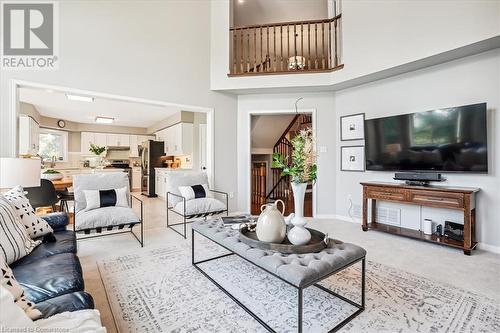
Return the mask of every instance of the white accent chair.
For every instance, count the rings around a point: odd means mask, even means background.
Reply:
[[[129,186],[129,179],[127,174],[123,172],[108,172],[101,173],[77,175],[73,176],[73,183],[75,203],[74,206],[74,219],[73,228],[74,232],[84,233],[85,235],[89,235],[95,230],[95,235],[80,237],[76,239],[83,239],[131,232],[143,247],[144,243],[143,222],[143,202],[137,197],[130,195]],[[127,187],[127,198],[129,207],[104,207],[90,210],[86,210],[86,202],[84,190],[106,190],[122,188]],[[138,201],[140,205],[140,216],[138,216],[132,208],[132,203],[134,199]],[[140,224],[140,238],[134,233],[133,227]],[[127,228],[131,229],[126,231],[116,232],[112,232],[113,229],[122,230]],[[102,231],[111,231],[104,233]]]
[[[207,174],[203,172],[184,171],[173,171],[166,174],[167,227],[173,230],[185,238],[187,234],[187,223],[193,222],[195,218],[206,218],[209,216],[218,215],[224,213],[228,214],[228,193],[211,189],[205,198],[199,198],[188,200],[182,196],[178,186],[190,186],[208,184],[208,179]],[[169,217],[169,212],[172,212],[182,217],[183,222],[170,224]],[[214,197],[216,195],[225,196],[225,203]],[[173,227],[179,225],[183,225],[183,232],[180,232]]]

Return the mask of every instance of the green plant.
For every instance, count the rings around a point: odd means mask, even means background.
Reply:
[[[44,172],[42,173],[47,174],[60,174],[60,172],[56,170],[50,169],[49,169]]]
[[[291,142],[293,149],[290,163],[288,163],[289,159],[287,155],[286,157],[279,153],[273,153],[273,160],[272,167],[281,169],[282,171],[281,176],[290,176],[293,183],[302,183],[316,180],[317,176],[316,154],[314,148],[314,139],[311,128],[308,128],[303,130],[292,139]]]
[[[101,155],[105,150],[106,152],[106,147],[100,147],[92,143],[90,145],[89,151],[95,154],[96,155]]]

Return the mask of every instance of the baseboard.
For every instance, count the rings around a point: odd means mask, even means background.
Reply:
[[[359,218],[352,218],[348,216],[339,215],[333,214],[319,214],[315,217],[318,219],[334,219],[353,223],[360,224],[361,224],[361,219]],[[493,253],[500,254],[500,246],[496,246],[483,243],[478,243],[477,248],[485,251]]]
[[[478,243],[477,247],[482,250],[493,253],[500,254],[500,246],[496,246],[483,243]]]
[[[320,219],[335,219],[353,223],[359,224],[361,223],[361,219],[359,218],[352,218],[348,216],[339,215],[335,214],[317,214],[315,218]]]

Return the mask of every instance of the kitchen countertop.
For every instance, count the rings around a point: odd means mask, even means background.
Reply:
[[[193,171],[193,169],[176,168],[168,168],[162,167],[158,167],[154,169],[158,171],[174,172],[175,171]]]

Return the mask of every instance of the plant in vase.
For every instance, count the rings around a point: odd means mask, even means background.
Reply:
[[[96,159],[97,159],[96,163],[98,168],[103,168],[104,166],[104,160],[102,156],[100,155],[106,151],[106,147],[104,146],[100,147],[92,143],[90,145],[89,151],[96,155]]]
[[[311,238],[311,234],[305,227],[307,222],[303,215],[304,201],[305,194],[308,182],[315,182],[317,177],[316,153],[314,148],[315,146],[315,140],[311,129],[309,128],[300,131],[291,141],[293,151],[290,158],[279,153],[273,153],[273,160],[272,167],[282,169],[281,176],[290,176],[294,199],[295,216],[291,222],[294,226],[288,233],[288,238],[291,243],[297,245],[307,244]]]

